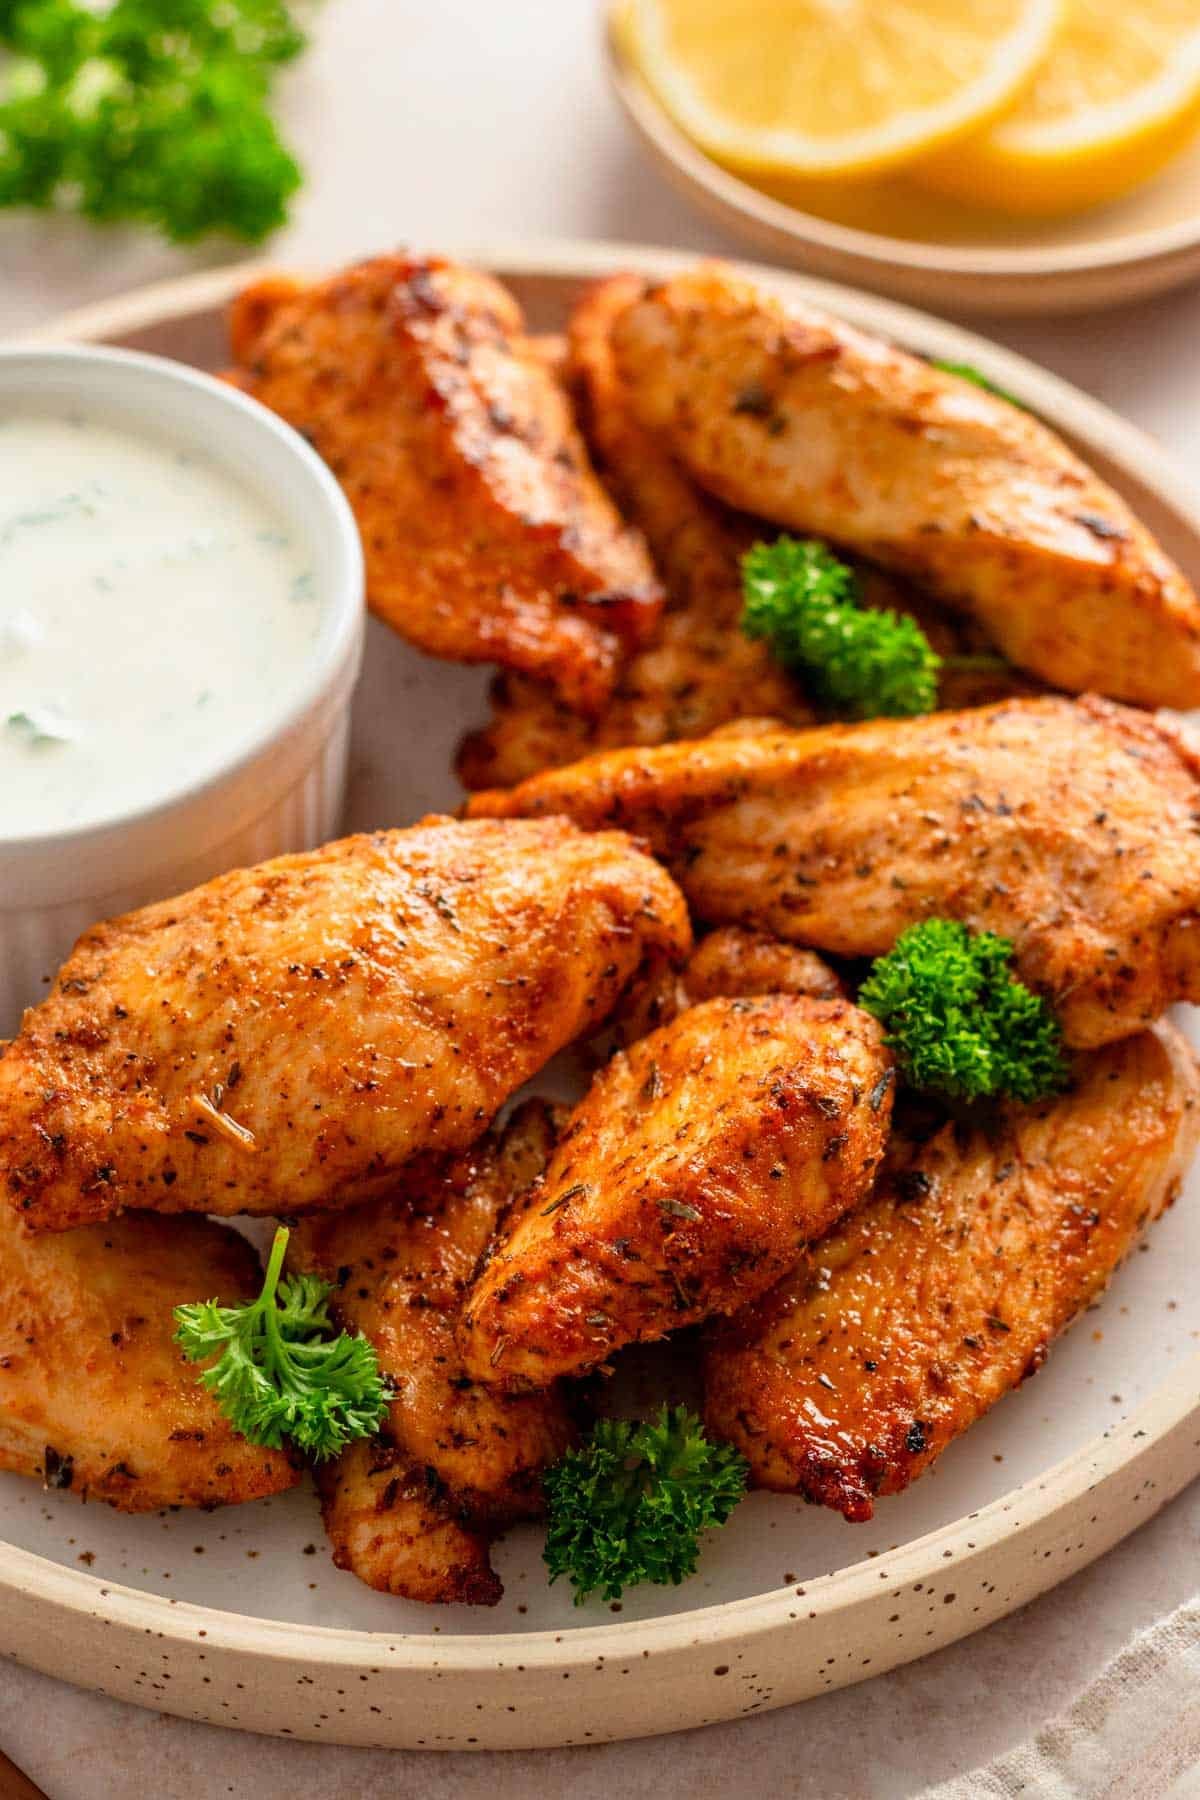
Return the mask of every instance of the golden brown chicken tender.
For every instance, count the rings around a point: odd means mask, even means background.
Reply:
[[[685,904],[664,870],[620,836],[583,834],[564,821],[519,826],[469,823],[434,817],[410,829],[353,838],[220,877],[193,892],[99,926],[80,940],[46,1001],[26,1014],[19,1037],[0,1053],[0,1175],[11,1200],[34,1228],[60,1229],[134,1206],[157,1210],[296,1214],[385,1194],[414,1154],[462,1149],[481,1134],[505,1099],[571,1040],[599,1025],[646,957],[682,958],[691,945]]]
[[[253,1299],[261,1287],[262,1270],[252,1246],[229,1228],[201,1219],[166,1221],[145,1213],[48,1237],[33,1235],[10,1207],[0,1207],[0,1466],[127,1512],[238,1503],[281,1492],[299,1481],[299,1465],[283,1453],[250,1443],[232,1428],[174,1342],[174,1306],[213,1298],[230,1307]]]
[[[740,557],[763,531],[707,496],[635,420],[615,372],[609,335],[612,321],[642,289],[636,277],[618,277],[592,288],[571,318],[569,372],[578,391],[586,436],[604,479],[628,518],[643,532],[668,593],[667,607],[655,637],[624,662],[610,700],[597,719],[583,716],[543,682],[523,675],[503,675],[496,686],[491,724],[466,739],[459,760],[459,774],[468,788],[511,784],[547,767],[561,765],[598,748],[699,736],[732,719],[748,715],[773,716],[790,723],[809,723],[814,716],[798,683],[773,662],[764,643],[749,640],[738,627],[742,608]]]
[[[714,263],[649,289],[612,326],[616,362],[637,417],[701,484],[727,503],[764,514],[783,526],[828,537],[922,584],[950,605],[975,616],[1007,658],[1057,687],[1080,693],[1092,689],[1136,704],[1200,706],[1200,605],[1193,589],[1119,497],[1036,418],[1005,400],[821,313],[783,299]]]
[[[720,996],[739,998],[776,993],[801,994],[824,1000],[846,998],[846,989],[837,974],[815,953],[760,931],[738,926],[725,926],[712,931],[698,943],[679,980],[689,1004]]]
[[[426,1470],[382,1439],[356,1442],[336,1460],[319,1466],[315,1473],[324,1526],[331,1543],[335,1567],[354,1574],[371,1588],[410,1600],[444,1604],[494,1605],[502,1598],[502,1583],[490,1565],[487,1536],[461,1517],[454,1501]]]
[[[272,277],[248,289],[234,305],[231,324],[237,384],[304,433],[345,488],[363,537],[370,605],[386,622],[425,651],[457,661],[493,661],[540,676],[583,710],[596,711],[610,692],[624,650],[644,640],[661,608],[662,593],[639,535],[624,526],[593,473],[566,398],[542,349],[530,349],[516,300],[491,277],[447,261],[394,255],[375,258],[311,286]]]
[[[568,815],[589,828],[620,826],[648,843],[675,873],[698,919],[716,923],[747,922],[834,955],[865,958],[886,952],[905,928],[930,915],[948,916],[1012,939],[1019,976],[1055,1004],[1069,1043],[1091,1047],[1139,1030],[1179,999],[1200,999],[1200,762],[1184,734],[1143,714],[1100,700],[1036,698],[976,710],[787,733],[764,732],[604,754],[470,803],[474,816]]]
[[[1191,1049],[1165,1021],[1153,1029],[1078,1059],[1071,1093],[1029,1108],[1010,1107],[990,1129],[946,1125],[928,1142],[899,1155],[873,1198],[810,1250],[793,1273],[764,1298],[711,1328],[705,1360],[706,1420],[710,1432],[735,1444],[747,1459],[756,1485],[801,1494],[857,1520],[871,1518],[875,1496],[897,1493],[924,1472],[951,1442],[1043,1363],[1050,1343],[1103,1289],[1142,1228],[1171,1202],[1200,1138],[1200,1079]]]
[[[651,1340],[762,1293],[796,1260],[802,1248],[868,1192],[885,1146],[891,1107],[891,1064],[875,1020],[848,1003],[777,994],[751,999],[709,999],[612,1058],[572,1115],[541,1181],[530,1189],[466,1300],[459,1339],[466,1368],[478,1379],[508,1388],[541,1387],[560,1375],[591,1370],[621,1344]]]
[[[565,1452],[575,1434],[561,1389],[510,1397],[471,1379],[456,1350],[455,1331],[463,1300],[479,1260],[510,1203],[542,1174],[554,1143],[553,1115],[543,1102],[529,1101],[502,1130],[495,1130],[447,1167],[409,1178],[388,1198],[300,1222],[289,1244],[289,1266],[317,1273],[334,1284],[330,1311],[339,1324],[370,1339],[394,1391],[380,1443],[367,1453],[357,1447],[320,1481],[338,1562],[372,1585],[412,1598],[493,1601],[501,1591],[487,1564],[486,1541],[500,1524],[541,1511],[540,1472]],[[364,1538],[346,1522],[359,1515],[372,1522]]]
[[[682,971],[664,967],[637,984],[615,1015],[615,1036],[625,1047],[676,1018],[683,1010],[701,1000],[724,997],[737,999],[769,994],[803,994],[820,999],[847,998],[847,990],[836,972],[816,953],[759,931],[739,926],[718,927],[702,938]]]

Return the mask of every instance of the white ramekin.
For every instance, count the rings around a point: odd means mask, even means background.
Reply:
[[[265,719],[261,736],[202,780],[146,807],[91,827],[5,838],[0,794],[0,1038],[15,1031],[22,1007],[35,1002],[79,933],[100,919],[184,890],[229,868],[320,843],[336,833],[343,802],[351,697],[361,662],[365,619],[362,553],[355,521],[337,482],[302,438],[263,407],[212,378],[161,358],[114,348],[0,349],[0,405],[35,396],[78,400],[97,416],[173,437],[181,446],[201,449],[266,497],[310,547],[325,622],[302,692],[286,714]]]

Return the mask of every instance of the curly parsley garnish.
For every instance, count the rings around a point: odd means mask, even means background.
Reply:
[[[335,1334],[326,1309],[331,1285],[312,1274],[280,1279],[289,1232],[281,1226],[275,1235],[261,1293],[256,1300],[241,1307],[220,1307],[214,1300],[176,1307],[176,1340],[190,1361],[217,1360],[198,1377],[240,1434],[253,1442],[279,1449],[285,1437],[318,1461],[337,1454],[352,1440],[374,1434],[382,1424],[389,1396],[373,1347],[363,1335]]]
[[[917,715],[931,711],[937,705],[937,684],[941,661],[914,620],[893,611],[867,609],[859,604],[860,586],[857,574],[822,543],[782,536],[772,543],[756,543],[743,557],[744,608],[740,624],[748,637],[766,640],[775,659],[801,677],[820,702],[833,714],[858,718]]]
[[[601,1420],[581,1448],[570,1452],[544,1477],[549,1519],[544,1556],[552,1581],[566,1574],[575,1586],[578,1605],[595,1591],[604,1599],[618,1599],[625,1588],[643,1582],[677,1585],[696,1570],[701,1532],[726,1522],[745,1490],[747,1470],[743,1458],[730,1447],[709,1442],[698,1419],[685,1408],[664,1408],[656,1420],[646,1422]]]
[[[289,0],[117,0],[102,6],[81,0],[0,0],[0,50],[9,52],[0,75],[0,207],[71,208],[96,221],[130,220],[146,224],[181,243],[218,230],[255,242],[282,224],[302,176],[271,119],[268,103],[277,69],[297,55],[306,41]]]
[[[881,1021],[904,1078],[912,1088],[951,1100],[968,1102],[1000,1095],[1029,1103],[1062,1089],[1069,1073],[1058,1024],[1046,1003],[1011,974],[1012,944],[988,931],[973,934],[959,922],[935,917],[906,929],[888,954],[876,960],[858,995],[859,1004]]]

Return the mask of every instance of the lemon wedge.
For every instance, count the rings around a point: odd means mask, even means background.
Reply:
[[[1154,175],[1200,128],[1200,8],[1195,0],[1068,0],[1063,26],[1044,63],[1015,107],[983,134],[957,146],[952,157],[940,155],[910,171],[918,181],[943,192],[1024,215],[1049,215],[1110,201]]]
[[[1060,0],[623,0],[615,24],[626,53],[681,129],[716,159],[743,172],[825,180],[851,178],[894,166],[983,127],[1009,105],[1044,55],[1059,19]]]

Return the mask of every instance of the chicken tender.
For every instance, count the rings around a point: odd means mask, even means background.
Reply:
[[[444,260],[381,255],[311,286],[272,276],[248,289],[234,305],[231,322],[236,383],[303,433],[328,463],[347,494],[362,533],[371,608],[403,636],[432,654],[462,662],[492,661],[541,676],[575,706],[595,712],[610,693],[624,652],[647,637],[662,605],[661,590],[641,538],[624,524],[597,480],[544,347],[530,347],[520,309],[510,294],[491,277]]]
[[[875,1497],[897,1493],[922,1474],[953,1440],[1043,1364],[1050,1343],[1102,1291],[1143,1227],[1171,1203],[1200,1138],[1200,1081],[1192,1051],[1165,1021],[1153,1029],[1078,1059],[1071,1093],[1028,1109],[1010,1107],[992,1128],[945,1127],[888,1171],[875,1197],[810,1250],[796,1270],[767,1296],[711,1329],[705,1358],[706,1420],[710,1433],[737,1445],[759,1486],[802,1495],[856,1520],[871,1518]]]
[[[99,926],[81,938],[46,1001],[26,1014],[19,1037],[0,1054],[0,1174],[12,1201],[35,1229],[60,1229],[136,1207],[168,1212],[299,1214],[385,1194],[414,1154],[462,1150],[484,1131],[503,1102],[565,1045],[601,1023],[645,958],[686,956],[691,935],[683,899],[660,867],[619,835],[588,836],[562,820],[519,827],[433,818],[409,829],[353,838],[220,877],[193,892]]]
[[[668,592],[667,608],[654,641],[634,652],[623,667],[610,701],[596,720],[583,716],[537,679],[506,673],[496,683],[490,724],[465,740],[457,766],[468,789],[509,785],[599,749],[699,737],[734,720],[760,716],[795,726],[813,723],[816,717],[799,681],[773,660],[768,645],[743,634],[741,556],[756,541],[776,537],[778,527],[730,510],[705,493],[636,420],[613,363],[610,326],[643,287],[638,278],[626,275],[601,283],[578,305],[571,321],[571,371],[579,395],[584,430],[603,477],[627,516],[644,534]],[[968,659],[990,646],[970,621],[954,620],[898,581],[866,566],[859,570],[862,604],[912,614],[940,655]],[[985,659],[946,664],[940,688],[942,706],[979,705],[1035,685],[1004,666],[990,666]]]
[[[730,926],[711,931],[700,942],[683,971],[662,967],[638,984],[620,1008],[614,1020],[617,1041],[625,1047],[666,1024],[696,1002],[719,997],[740,998],[771,994],[801,994],[820,999],[847,998],[847,990],[838,975],[814,952],[746,927]]]
[[[0,1206],[0,1466],[131,1514],[169,1507],[211,1507],[248,1501],[285,1491],[300,1479],[299,1464],[284,1453],[250,1443],[235,1431],[174,1341],[174,1306],[214,1297],[228,1307],[248,1302],[261,1288],[262,1270],[253,1246],[230,1229],[202,1219],[163,1220],[146,1213],[49,1237],[33,1235],[12,1209]]]
[[[1069,692],[1097,691],[1146,706],[1200,706],[1200,605],[1190,585],[1120,498],[1036,418],[1008,401],[814,310],[784,300],[716,264],[650,288],[613,325],[614,356],[638,420],[704,486],[728,504],[761,512],[788,528],[826,536],[927,587],[942,601],[975,617],[1010,661]]]
[[[562,1455],[575,1436],[562,1390],[508,1397],[467,1375],[455,1346],[455,1325],[476,1266],[509,1204],[542,1174],[555,1141],[551,1111],[541,1102],[529,1101],[503,1130],[492,1133],[445,1169],[407,1180],[388,1199],[300,1222],[289,1243],[289,1264],[334,1283],[331,1312],[338,1324],[369,1339],[394,1390],[380,1444],[367,1453],[355,1445],[321,1484],[339,1567],[350,1569],[371,1585],[415,1599],[494,1600],[501,1591],[487,1564],[486,1543],[497,1525],[541,1512],[540,1472]]]
[[[335,1567],[352,1573],[370,1587],[410,1600],[446,1604],[496,1605],[503,1593],[502,1583],[490,1565],[487,1536],[460,1517],[452,1500],[426,1470],[383,1440],[358,1441],[336,1460],[319,1466],[315,1474],[325,1529],[332,1546]]]
[[[1070,1044],[1091,1047],[1137,1031],[1177,1000],[1200,998],[1200,762],[1182,731],[1106,701],[1036,698],[971,711],[785,733],[762,732],[597,756],[471,803],[475,816],[568,815],[589,828],[620,826],[648,843],[676,874],[698,919],[714,923],[747,922],[836,956],[871,957],[888,951],[904,928],[931,915],[948,916],[1012,940],[1018,975],[1055,1005]]]
[[[570,372],[578,391],[586,436],[605,481],[627,517],[643,532],[667,591],[667,607],[653,641],[634,652],[622,668],[610,700],[597,719],[584,717],[543,681],[507,674],[498,681],[490,726],[466,739],[459,760],[459,774],[468,788],[511,784],[547,767],[562,765],[600,747],[670,741],[704,734],[731,719],[751,713],[806,724],[814,716],[798,683],[773,662],[765,644],[749,640],[738,627],[743,604],[739,558],[763,531],[700,491],[680,466],[634,420],[612,363],[610,324],[641,289],[636,277],[619,277],[595,286],[573,312],[570,333]]]
[[[891,1064],[875,1020],[848,1003],[775,994],[753,999],[709,999],[611,1059],[573,1113],[541,1181],[531,1188],[467,1298],[459,1336],[463,1359],[472,1376],[506,1388],[543,1387],[559,1375],[584,1373],[624,1344],[655,1339],[764,1292],[795,1262],[803,1247],[868,1193],[885,1146],[891,1107]]]
[[[736,925],[715,929],[699,942],[679,979],[689,1004],[720,996],[739,998],[776,993],[805,995],[827,1000],[847,997],[845,987],[836,973],[815,953],[762,932]]]

